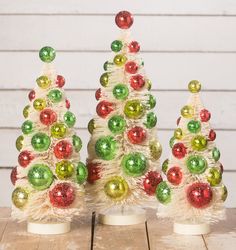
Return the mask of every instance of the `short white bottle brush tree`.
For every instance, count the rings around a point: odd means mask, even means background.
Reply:
[[[15,187],[12,196],[13,207],[12,208],[12,217],[20,221],[26,220],[32,223],[42,223],[56,223],[70,222],[73,216],[80,214],[84,206],[84,183],[87,178],[87,168],[80,160],[79,152],[82,146],[81,140],[76,134],[74,128],[76,120],[75,115],[69,111],[70,103],[66,98],[63,88],[65,81],[63,76],[57,75],[51,62],[53,61],[56,55],[55,50],[50,47],[45,47],[40,50],[39,55],[42,61],[45,62],[41,76],[36,79],[37,87],[28,94],[30,103],[24,108],[23,113],[25,120],[21,127],[22,135],[17,138],[16,142],[16,146],[19,151],[18,161],[19,165],[12,170],[11,179]],[[42,233],[61,233],[55,227],[53,232],[48,231],[44,228]],[[40,229],[34,227],[27,230],[41,233]],[[65,230],[69,231],[68,224]]]
[[[102,87],[96,91],[96,98],[98,102],[96,110],[97,116],[89,122],[88,127],[91,134],[91,138],[88,145],[88,191],[92,198],[92,204],[103,210],[113,207],[118,211],[122,210],[124,216],[124,211],[137,204],[142,204],[153,199],[157,186],[162,180],[160,173],[158,172],[159,166],[159,159],[161,155],[162,149],[157,137],[157,133],[156,126],[157,120],[156,116],[152,110],[156,104],[154,96],[150,94],[151,83],[144,73],[144,64],[138,55],[140,48],[138,42],[130,39],[128,28],[133,24],[133,17],[128,11],[121,11],[116,16],[115,20],[118,27],[122,29],[121,37],[117,40],[113,41],[111,45],[111,49],[115,54],[112,60],[105,62],[104,67],[105,73],[101,74],[100,81]],[[113,224],[113,221],[103,221],[103,223]],[[122,225],[122,220],[117,223]],[[128,219],[125,223],[129,224]]]
[[[160,183],[157,189],[157,199],[165,205],[160,207],[158,215],[171,218],[175,221],[174,228],[174,232],[185,234],[201,234],[208,233],[210,229],[208,225],[224,218],[224,208],[223,203],[226,199],[227,195],[227,189],[222,183],[223,165],[219,162],[220,156],[220,152],[215,145],[216,133],[210,126],[209,121],[211,117],[211,113],[206,109],[203,106],[199,96],[201,85],[198,81],[194,80],[189,83],[188,88],[191,93],[190,98],[186,106],[181,109],[181,116],[177,121],[178,128],[175,130],[174,135],[170,140],[170,144],[172,151],[171,157],[163,163],[162,170],[166,174],[167,180]]]

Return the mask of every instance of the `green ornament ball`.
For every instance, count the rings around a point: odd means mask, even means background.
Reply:
[[[16,144],[16,149],[19,151],[22,149],[23,145],[24,138],[23,135],[20,135],[16,140],[15,146]]]
[[[109,84],[109,74],[106,72],[102,74],[100,78],[100,83],[103,87],[107,87]]]
[[[149,112],[146,116],[146,122],[145,120],[144,124],[146,127],[146,128],[150,129],[156,126],[157,122],[157,118],[154,112]]]
[[[215,147],[214,147],[212,151],[212,156],[215,161],[218,161],[220,158],[220,154],[221,156],[219,149]]]
[[[60,102],[62,99],[62,92],[58,89],[53,89],[51,90],[50,90],[48,94],[48,98],[49,98],[51,102],[56,103]]]
[[[106,72],[108,69],[109,61],[106,61],[103,65],[103,68]]]
[[[129,93],[129,91],[128,87],[124,84],[117,84],[113,89],[113,94],[116,99],[120,100],[124,100],[128,97]]]
[[[124,131],[126,127],[126,123],[125,119],[122,116],[116,115],[112,117],[111,117],[108,122],[108,127],[112,133],[117,134],[124,132]]]
[[[204,136],[200,135],[198,135],[194,137],[191,142],[191,145],[194,150],[201,151],[205,150],[207,146],[207,140]]]
[[[131,153],[124,156],[121,163],[123,170],[127,176],[137,177],[142,175],[146,172],[147,166],[147,160],[145,156],[141,153],[135,152],[137,153]]]
[[[67,132],[67,126],[63,123],[54,123],[51,127],[51,136],[54,138],[60,139],[65,137],[65,136]]]
[[[87,180],[88,175],[88,171],[86,165],[81,162],[79,162],[76,167],[76,175],[77,183],[82,184]]]
[[[45,164],[34,164],[30,169],[28,173],[28,179],[29,183],[33,186],[34,189],[39,190],[44,190],[48,188],[49,188],[52,183],[54,178],[53,175],[53,174],[49,167]]]
[[[118,40],[116,40],[112,42],[111,45],[111,50],[114,52],[119,52],[122,48],[123,46],[122,41]]]
[[[126,102],[124,109],[124,114],[125,114],[127,118],[132,119],[137,119],[141,118],[144,114],[145,110],[143,104],[138,100],[130,100]]]
[[[153,109],[156,105],[156,99],[153,95],[149,94],[148,93],[149,98],[147,102],[146,107],[148,110]]]
[[[29,120],[27,120],[22,124],[21,129],[24,135],[25,134],[29,134],[33,132],[33,122]]]
[[[95,122],[95,120],[94,119],[91,119],[88,124],[88,130],[91,135],[96,127]]]
[[[66,160],[62,160],[62,161],[56,163],[56,174],[59,179],[67,179],[71,177],[74,173],[74,166],[70,161]]]
[[[210,184],[212,186],[217,186],[219,183],[220,185],[220,183],[222,179],[222,174],[220,170],[221,169],[215,168],[217,167],[214,167],[210,168],[207,176],[207,180]]]
[[[165,181],[163,181],[157,186],[156,193],[156,197],[160,203],[165,204],[169,203],[171,200],[171,191],[169,187]]]
[[[166,175],[168,167],[169,161],[167,158],[163,163],[162,166],[162,172]]]
[[[221,188],[222,190],[222,194],[221,198],[224,203],[226,199],[227,199],[228,193],[228,192],[227,188],[223,183]]]
[[[113,138],[115,137],[109,136],[103,136],[96,141],[95,146],[95,151],[98,157],[104,160],[111,160],[115,158],[117,149],[117,141]]]
[[[194,133],[198,133],[201,129],[201,123],[199,121],[195,120],[192,120],[188,122],[187,127],[189,131],[189,132]]]
[[[46,63],[50,63],[51,62],[55,59],[56,55],[56,54],[55,50],[52,47],[46,46],[42,48],[41,48],[39,52],[39,56],[42,61]]]
[[[13,191],[12,196],[12,201],[15,207],[19,208],[20,209],[21,209],[27,204],[29,196],[28,192],[24,189],[20,187],[18,187]]]
[[[49,147],[51,142],[50,137],[44,133],[40,132],[38,133],[37,133],[33,136],[31,140],[31,144],[36,151],[42,152],[48,150]]]
[[[30,105],[29,105],[25,106],[25,108],[23,110],[23,114],[24,118],[28,118],[29,114]]]
[[[188,170],[191,172],[189,173],[198,174],[202,174],[206,170],[208,165],[207,162],[204,157],[197,155],[192,155],[187,158],[187,162],[186,162]]]
[[[81,150],[82,146],[82,141],[80,137],[76,135],[73,135],[72,137],[72,141],[74,149],[77,153]]]
[[[174,136],[170,138],[169,143],[170,148],[172,148],[174,144],[175,140],[175,137]]]
[[[74,126],[76,121],[76,117],[75,116],[72,112],[68,111],[64,114],[64,120],[67,126],[70,128]]]

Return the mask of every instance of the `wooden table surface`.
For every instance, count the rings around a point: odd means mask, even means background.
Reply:
[[[157,219],[155,215],[155,211],[148,211],[148,217],[147,224],[142,224],[131,226],[108,226],[96,224],[95,229],[93,249],[97,250],[101,249],[106,250],[148,250],[147,230],[151,250],[174,249],[183,250],[187,249],[196,250],[206,249],[213,250],[236,250],[236,209],[227,209],[227,220],[219,223],[212,227],[212,234],[201,236],[183,236],[172,233],[172,225],[169,221]],[[10,217],[10,208],[0,208],[0,250],[60,250],[89,250],[91,242],[91,216],[82,220],[72,222],[72,232],[64,235],[48,236],[41,236],[30,234],[26,232],[26,223],[17,223],[12,221]]]

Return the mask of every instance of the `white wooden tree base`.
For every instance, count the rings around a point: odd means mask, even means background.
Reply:
[[[70,222],[66,222],[50,223],[31,222],[28,222],[27,226],[27,230],[29,233],[38,234],[50,235],[57,234],[62,234],[66,233],[70,231]]]
[[[199,235],[206,234],[210,233],[210,225],[205,223],[193,224],[188,223],[190,222],[183,223],[185,222],[175,222],[173,226],[173,230],[175,233],[187,235]]]
[[[146,221],[146,211],[140,208],[134,207],[131,207],[123,209],[119,208],[112,208],[108,210],[100,212],[98,216],[98,219],[101,224],[112,225],[133,225],[143,223]]]

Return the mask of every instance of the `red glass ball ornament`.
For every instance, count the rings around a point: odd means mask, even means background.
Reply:
[[[16,182],[18,178],[17,177],[17,167],[14,167],[11,172],[10,178],[13,185],[15,185]]]
[[[72,146],[68,141],[64,140],[63,140],[59,142],[54,146],[54,153],[56,157],[56,158],[61,159],[67,159],[71,157],[73,151],[73,147]]]
[[[130,83],[131,87],[135,90],[139,90],[145,85],[145,81],[143,77],[144,76],[142,76],[138,74],[139,75],[135,75],[130,78]]]
[[[144,191],[149,195],[154,195],[157,187],[159,183],[163,181],[161,174],[156,171],[149,171],[146,175],[144,181],[143,179],[143,183]]]
[[[121,11],[116,15],[115,20],[116,24],[119,28],[123,29],[127,29],[131,27],[133,23],[133,17],[131,13],[127,11]]]
[[[180,159],[184,158],[187,153],[187,151],[185,145],[182,143],[176,143],[172,148],[172,153],[176,158]]]
[[[32,101],[34,98],[35,100],[35,95],[36,95],[34,90],[31,90],[28,95],[29,100]]]
[[[101,88],[100,88],[96,90],[95,95],[96,100],[99,100],[101,97]]]
[[[212,128],[209,133],[208,138],[210,141],[214,141],[216,138],[216,134],[214,130]]]
[[[126,63],[125,66],[125,71],[130,74],[135,74],[138,70],[138,66],[134,61],[130,61]]]
[[[96,111],[99,116],[103,118],[105,118],[109,113],[113,111],[113,104],[107,101],[102,101],[100,102],[99,102],[96,108]]]
[[[65,84],[65,78],[63,76],[59,75],[57,75],[56,84],[59,88],[62,88]]]
[[[222,175],[224,171],[224,168],[222,164],[223,163],[220,163],[220,167],[219,165]]]
[[[169,182],[173,185],[179,185],[181,183],[183,176],[183,175],[182,171],[180,167],[174,166],[175,167],[171,167],[168,171],[167,174],[167,178]]]
[[[145,141],[147,136],[146,131],[146,130],[141,127],[137,126],[134,127],[128,131],[127,135],[129,140],[132,144],[139,144]]]
[[[91,184],[92,184],[97,180],[101,178],[100,175],[101,168],[100,168],[99,164],[89,163],[88,165],[87,163],[88,174],[87,181]]]
[[[25,150],[26,151],[23,151],[19,154],[18,159],[18,161],[21,167],[25,167],[24,168],[28,166],[28,165],[34,158],[34,156],[29,151]]]
[[[73,187],[68,183],[60,183],[56,185],[55,185],[53,189],[49,192],[49,196],[51,204],[55,207],[61,208],[65,208],[71,205],[75,199],[75,191]]]
[[[57,117],[57,115],[53,110],[49,109],[45,109],[41,111],[40,115],[40,119],[41,123],[47,126],[52,125],[55,121],[56,123]]]
[[[206,109],[204,109],[200,111],[200,117],[202,122],[206,122],[210,120],[211,116],[211,113]]]
[[[128,46],[130,54],[131,53],[135,53],[139,52],[140,48],[140,46],[138,42],[136,41],[132,41]]]
[[[182,117],[179,117],[176,122],[178,127],[179,124],[181,119],[181,118]]]
[[[66,108],[69,109],[70,107],[70,102],[67,98],[65,101],[66,105]]]
[[[192,185],[188,187],[187,192],[187,199],[188,201],[193,207],[198,208],[203,208],[207,207],[210,203],[212,199],[213,195],[212,190],[209,184],[205,183],[193,183]]]

